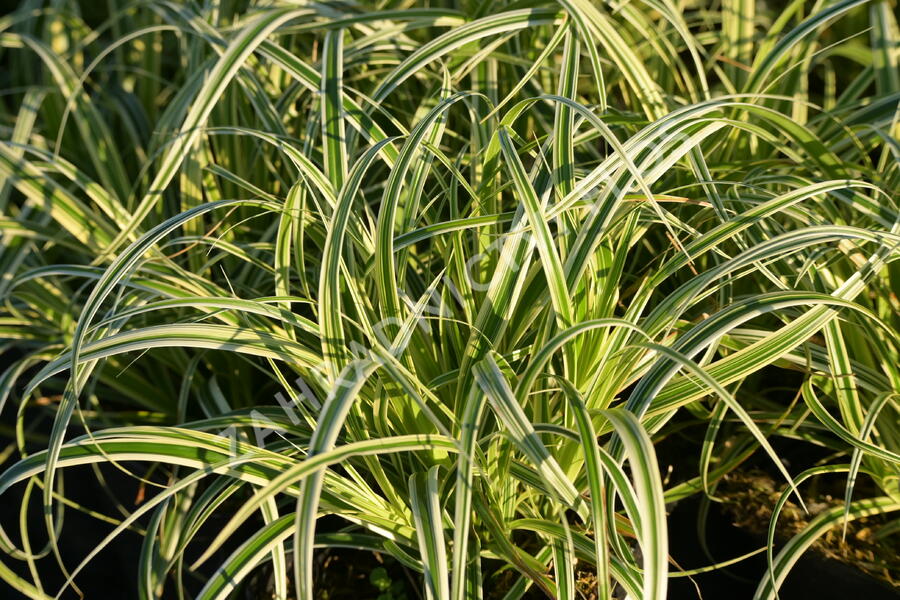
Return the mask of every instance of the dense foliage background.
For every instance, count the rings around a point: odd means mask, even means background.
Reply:
[[[700,565],[669,560],[674,511],[690,505],[691,544],[704,548],[711,511],[730,506],[733,521],[760,534],[766,563],[752,573],[756,599],[771,598],[806,551],[837,557],[889,582],[897,576],[900,350],[900,252],[900,76],[896,3],[886,0],[794,2],[637,0],[308,2],[280,0],[24,0],[0,19],[0,410],[4,437],[0,585],[28,598],[74,597],[84,568],[125,586],[116,598],[336,598],[346,593],[382,598],[663,598],[679,578],[744,562],[743,550],[709,551]]]

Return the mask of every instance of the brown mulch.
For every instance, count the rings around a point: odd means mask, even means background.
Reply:
[[[877,530],[888,522],[887,518],[876,515],[848,522],[845,536],[840,525],[829,530],[813,544],[812,549],[821,555],[853,566],[896,587],[900,587],[900,535],[890,535],[883,539],[876,539]],[[725,476],[716,491],[716,495],[724,500],[722,507],[724,511],[732,520],[735,526],[761,536],[766,536],[773,509],[784,488],[784,483],[775,481],[766,473],[758,470],[746,471],[738,470]],[[776,542],[783,542],[797,534],[819,513],[843,504],[842,491],[833,490],[831,494],[821,490],[810,496],[804,496],[808,513],[796,503],[796,499],[788,500],[780,513],[776,531]]]

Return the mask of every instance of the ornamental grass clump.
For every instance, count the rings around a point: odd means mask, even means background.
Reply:
[[[430,600],[525,596],[665,599],[670,578],[692,574],[670,560],[667,509],[690,496],[716,500],[718,482],[752,458],[772,471],[780,486],[755,599],[773,599],[795,562],[820,536],[853,520],[880,515],[887,535],[898,530],[900,290],[900,77],[896,4],[890,1],[722,2],[417,2],[169,1],[109,2],[24,0],[1,20],[0,275],[0,414],[9,440],[0,485],[19,528],[2,531],[0,579],[25,597],[43,599],[77,591],[80,573],[100,551],[142,539],[134,584],[140,598],[233,598],[262,573],[273,582],[268,598],[312,600],[319,591],[315,556],[338,549],[390,558]],[[119,514],[101,515],[72,498],[68,468],[107,466],[141,483],[141,499],[123,499]],[[788,500],[803,505],[803,487],[820,479],[840,480],[844,503],[820,513],[786,543],[776,544],[777,514]],[[84,556],[63,555],[64,516],[81,510],[111,523],[104,541]],[[824,460],[797,468],[783,459],[784,443],[828,449]],[[678,431],[689,451],[657,458],[657,446]],[[62,590],[42,582],[50,571],[64,573]],[[711,569],[740,560],[741,556],[711,557]]]

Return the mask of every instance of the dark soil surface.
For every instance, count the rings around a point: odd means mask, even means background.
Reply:
[[[811,549],[823,558],[832,559],[854,567],[866,574],[897,588],[900,594],[900,540],[895,534],[876,540],[878,530],[888,522],[885,518],[876,516],[848,522],[845,536],[841,526],[832,529],[814,543]],[[726,499],[723,509],[735,525],[757,536],[766,536],[773,507],[780,497],[784,486],[778,484],[767,474],[758,470],[734,472],[725,477],[719,493]],[[804,498],[808,513],[793,500],[787,501],[779,516],[776,532],[776,541],[784,541],[803,530],[812,518],[824,511],[844,504],[830,493],[819,493]]]
[[[771,510],[778,496],[768,505],[759,496],[751,502],[746,487],[737,486],[744,492],[730,491],[736,495],[734,504],[710,504],[705,530],[709,556],[705,554],[698,540],[697,523],[701,500],[695,497],[678,503],[669,514],[670,554],[682,569],[692,569],[731,559],[761,548],[766,544],[766,531]],[[781,600],[842,600],[862,598],[866,600],[895,600],[900,597],[900,590],[889,584],[881,574],[873,574],[852,560],[836,560],[833,542],[840,540],[840,528],[825,536],[825,544],[816,545],[830,550],[814,549],[804,555],[793,568],[779,591]],[[760,580],[765,576],[767,568],[765,554],[758,554],[726,568],[694,576],[670,579],[670,600],[685,600],[731,598],[740,599],[752,597]],[[859,541],[848,531],[848,541],[844,544],[851,554],[873,550],[865,539]],[[791,524],[790,517],[781,516],[786,524],[776,542],[776,547],[791,535],[795,527],[803,528],[798,519]],[[858,520],[858,533],[874,525]],[[883,559],[890,554],[880,547],[875,554]],[[740,473],[735,479],[742,480]]]

